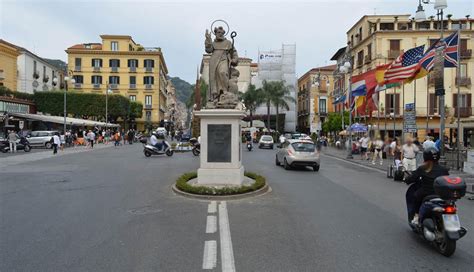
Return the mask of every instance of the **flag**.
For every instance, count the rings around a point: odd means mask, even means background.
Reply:
[[[386,84],[389,83],[399,82],[403,81],[412,77],[419,71],[420,67],[420,61],[423,57],[424,45],[423,45],[408,50],[400,55],[397,59],[392,62],[386,70],[384,74],[384,80]]]
[[[359,97],[355,97],[355,106],[356,112],[360,115],[365,115],[366,113],[366,96],[357,96]]]
[[[352,76],[351,82],[352,96],[363,96],[367,95],[368,92],[377,85],[377,82],[375,78],[375,70],[371,70],[364,73],[358,75]]]

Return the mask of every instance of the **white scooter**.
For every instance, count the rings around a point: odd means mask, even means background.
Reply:
[[[143,152],[146,157],[149,157],[153,155],[161,155],[166,154],[167,156],[171,156],[174,154],[174,150],[171,149],[171,146],[167,141],[163,140],[162,141],[163,146],[160,151],[157,147],[156,147],[150,144],[146,144],[146,143],[143,144],[144,148]]]

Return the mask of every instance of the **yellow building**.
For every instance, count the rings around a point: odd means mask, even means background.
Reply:
[[[0,40],[0,86],[4,86],[14,91],[18,90],[17,89],[17,58],[20,54],[15,46],[1,39]]]
[[[311,69],[298,79],[297,111],[298,121],[298,125],[297,129],[299,132],[312,133],[320,133],[322,125],[326,119],[329,112],[333,112],[332,102],[333,102],[331,94],[334,83],[333,73],[337,65],[328,65],[330,66],[319,67]]]
[[[347,31],[347,38],[353,65],[353,75],[357,75],[363,72],[373,69],[378,65],[390,63],[404,51],[417,46],[425,45],[425,50],[440,37],[440,24],[433,18],[420,22],[416,22],[410,18],[410,15],[365,15]],[[460,75],[456,76],[456,68],[444,68],[444,84],[446,91],[445,99],[446,117],[446,133],[452,140],[455,133],[458,85],[460,89],[461,101],[460,109],[462,129],[460,134],[463,143],[469,142],[468,135],[474,134],[474,118],[472,110],[474,88],[471,83],[471,79],[474,69],[474,60],[471,53],[474,48],[474,20],[468,18],[454,19],[450,17],[444,20],[444,38],[461,28],[460,51]],[[416,93],[416,108],[418,136],[422,137],[427,133],[435,136],[439,136],[439,119],[438,98],[434,93],[434,80],[429,77],[424,77],[402,87],[389,89],[379,94],[379,105],[382,121],[372,119],[372,125],[378,125],[380,130],[392,135],[395,130],[397,135],[401,135],[403,120],[403,105],[415,102]],[[386,130],[384,123],[386,119],[389,123]],[[377,112],[373,112],[373,116],[377,116]],[[396,127],[393,128],[393,119]]]
[[[165,119],[167,92],[167,78],[168,70],[160,48],[147,48],[135,43],[131,36],[123,35],[101,35],[102,43],[89,43],[79,44],[69,47],[66,51],[68,55],[68,69],[75,79],[74,90],[80,91],[106,94],[107,85],[113,92],[127,97],[132,101],[143,103],[143,117],[137,120],[137,129],[141,130],[149,126],[157,127],[161,121]]]

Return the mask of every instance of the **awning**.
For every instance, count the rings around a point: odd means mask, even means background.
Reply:
[[[7,113],[11,116],[22,118],[29,120],[47,122],[55,123],[60,124],[64,124],[64,117],[60,116],[53,116],[38,114],[15,113]],[[93,127],[98,126],[105,127],[107,124],[107,127],[120,127],[120,125],[116,124],[101,122],[92,120],[82,119],[76,118],[66,117],[66,124],[71,126],[80,126]]]

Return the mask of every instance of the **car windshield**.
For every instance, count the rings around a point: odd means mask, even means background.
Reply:
[[[293,149],[298,152],[314,152],[315,150],[315,145],[311,143],[297,142],[292,144]]]
[[[270,136],[262,136],[262,138],[261,139],[265,141],[271,141],[273,138]]]

